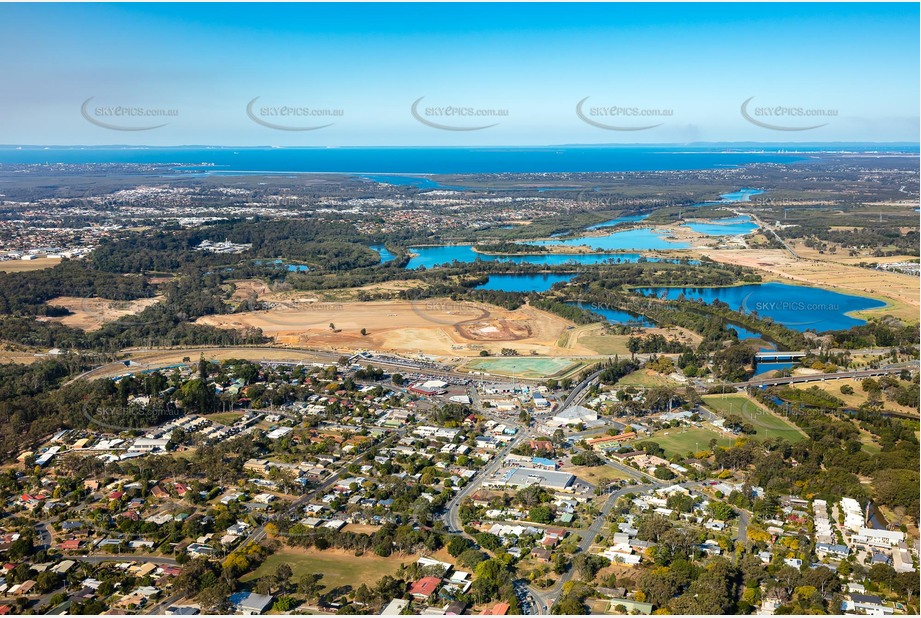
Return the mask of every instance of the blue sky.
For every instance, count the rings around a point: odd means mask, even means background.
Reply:
[[[3,118],[0,144],[289,145],[522,145],[611,143],[917,141],[919,130],[919,6],[915,4],[667,4],[611,5],[502,4],[313,5],[0,4],[0,112]],[[105,115],[116,107],[176,111],[166,119]],[[436,115],[444,107],[494,111],[504,115],[485,118]],[[272,116],[281,107],[342,112],[336,116]],[[255,119],[290,128],[333,124],[313,131],[277,130],[248,117],[247,104],[258,97],[250,110]],[[616,129],[654,128],[630,131],[599,128],[578,117],[575,105],[587,97],[582,116]],[[740,106],[751,97],[747,115],[774,128],[760,126],[744,118]],[[141,128],[167,123],[156,130],[124,131],[102,127]],[[638,109],[641,117],[610,108]],[[785,131],[819,124],[825,125],[811,130]],[[422,96],[415,116],[410,108]]]

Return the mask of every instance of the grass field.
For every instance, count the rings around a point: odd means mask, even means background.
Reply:
[[[835,397],[842,400],[846,406],[857,408],[868,401],[868,394],[862,390],[862,380],[846,379],[839,379],[815,383],[803,384],[796,384],[791,386],[800,390],[805,390],[815,386]],[[885,409],[899,412],[907,414],[918,415],[918,409],[900,405],[896,402],[885,399],[884,404]],[[842,386],[850,386],[854,392],[848,395],[843,394],[840,390]],[[907,382],[900,382],[901,385],[907,385]]]
[[[255,580],[266,575],[272,575],[280,564],[288,564],[293,572],[293,580],[297,580],[304,575],[314,573],[323,573],[321,583],[329,590],[340,586],[349,585],[356,589],[363,583],[372,586],[384,575],[395,576],[400,564],[410,564],[419,558],[419,555],[380,557],[369,552],[359,557],[350,552],[333,549],[323,550],[283,547],[270,556],[255,570],[243,576],[240,580],[244,582]],[[443,550],[432,557],[444,561],[452,559]]]
[[[629,350],[627,347],[628,335],[583,335],[577,340],[581,345],[600,354],[609,355],[629,355]]]
[[[469,361],[463,367],[468,371],[476,371],[508,376],[534,379],[546,377],[561,376],[580,364],[572,359],[555,357],[507,357],[505,358],[482,358]]]
[[[204,416],[208,419],[219,424],[228,425],[233,425],[238,420],[243,417],[243,413],[231,412],[224,413],[217,413]]]
[[[730,414],[740,416],[747,422],[752,424],[756,431],[755,438],[766,439],[781,437],[792,443],[797,442],[806,438],[805,434],[794,425],[785,419],[774,414],[746,396],[740,395],[712,395],[703,397],[704,404],[709,408],[724,417]]]
[[[698,428],[693,427],[689,428],[678,428],[668,429],[657,432],[647,439],[641,441],[651,441],[660,445],[669,457],[675,454],[684,455],[690,452],[694,452],[709,449],[710,439],[717,439],[717,446],[729,447],[735,442],[735,438],[704,427]]]
[[[611,481],[631,478],[627,474],[607,465],[593,466],[577,466],[567,465],[561,467],[561,471],[568,472],[596,486],[600,481],[605,480]]]
[[[674,386],[675,382],[660,374],[651,370],[644,369],[640,369],[622,378],[617,385],[630,386],[641,386],[645,387],[668,386]]]

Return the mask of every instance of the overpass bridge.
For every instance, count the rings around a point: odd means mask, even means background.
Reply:
[[[768,352],[766,351],[757,353],[754,358],[755,362],[777,362],[792,361],[803,358],[807,355],[806,352],[799,351],[773,352]]]

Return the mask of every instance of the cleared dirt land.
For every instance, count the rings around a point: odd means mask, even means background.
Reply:
[[[862,390],[862,380],[846,379],[839,379],[805,384],[795,384],[790,386],[799,390],[805,390],[813,387],[817,387],[835,397],[843,401],[846,406],[856,408],[868,401],[868,394]],[[917,417],[919,413],[917,409],[900,405],[896,402],[884,398],[883,408]],[[842,386],[850,386],[854,391],[850,394],[843,394],[840,390]]]
[[[281,344],[341,351],[362,349],[409,354],[420,353],[445,357],[477,357],[482,349],[497,355],[503,347],[514,349],[524,356],[533,353],[559,356],[592,355],[594,351],[575,342],[564,347],[559,345],[560,336],[573,324],[552,314],[526,306],[513,311],[485,304],[438,299],[418,301],[341,302],[300,299],[275,304],[271,309],[226,315],[205,316],[199,323],[225,328],[257,327]]]
[[[39,270],[52,267],[61,262],[61,258],[37,258],[33,260],[12,260],[0,261],[0,271],[5,272],[23,272]]]
[[[919,297],[921,290],[918,278],[903,274],[880,271],[829,261],[797,259],[781,249],[756,251],[736,250],[704,250],[702,254],[718,262],[746,266],[769,273],[779,281],[810,284],[853,294],[872,297],[887,302],[887,306],[854,313],[855,317],[865,318],[875,316],[892,315],[904,320],[917,322],[921,308]]]
[[[50,300],[45,304],[67,308],[72,315],[56,318],[49,318],[49,320],[60,322],[64,325],[88,331],[97,330],[107,323],[111,322],[128,315],[135,315],[147,308],[163,300],[163,296],[127,301],[117,301],[99,298],[66,297],[62,296]]]
[[[129,359],[139,364],[130,368],[126,367],[122,362],[109,363],[84,374],[82,378],[89,379],[108,378],[136,372],[140,369],[164,368],[183,363],[186,357],[192,363],[198,362],[200,355],[209,360],[244,359],[254,361],[302,361],[306,363],[324,362],[315,355],[305,351],[259,347],[229,347],[225,348],[201,347],[169,350],[124,351]]]

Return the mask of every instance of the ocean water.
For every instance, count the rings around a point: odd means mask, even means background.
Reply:
[[[718,147],[620,146],[600,146],[442,148],[243,148],[187,147],[176,148],[130,147],[16,147],[0,146],[0,163],[43,164],[131,163],[176,165],[188,173],[282,173],[301,172],[352,173],[382,182],[413,184],[422,188],[437,188],[435,181],[400,176],[415,174],[445,174],[638,171],[720,169],[737,167],[753,163],[792,163],[805,160],[821,152],[820,148],[795,153],[742,151]]]

